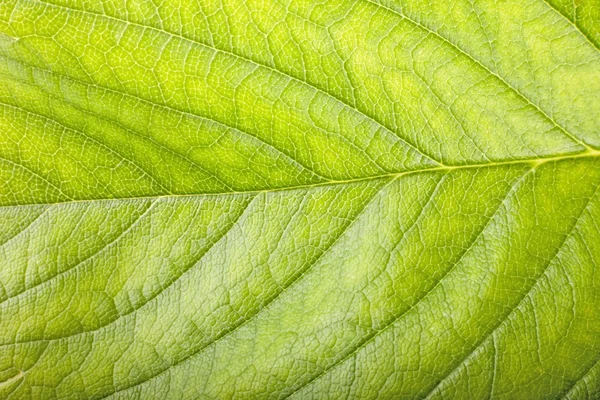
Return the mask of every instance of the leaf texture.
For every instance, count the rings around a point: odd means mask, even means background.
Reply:
[[[298,0],[3,0],[0,9],[0,399],[393,398],[587,399],[600,397],[600,7],[599,1],[525,0],[511,1],[471,0]]]

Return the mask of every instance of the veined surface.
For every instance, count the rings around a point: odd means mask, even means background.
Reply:
[[[0,3],[0,399],[288,398],[600,398],[600,2],[596,0],[565,1],[419,0],[92,0],[5,0]]]

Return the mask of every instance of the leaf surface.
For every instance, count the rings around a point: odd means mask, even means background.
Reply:
[[[596,0],[566,1],[324,0],[3,0],[0,9],[0,399],[283,398],[595,398],[600,396],[600,121],[600,3]]]

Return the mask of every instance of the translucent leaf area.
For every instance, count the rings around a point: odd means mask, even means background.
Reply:
[[[21,0],[0,0],[0,399],[422,399],[598,399],[600,393],[600,0]]]

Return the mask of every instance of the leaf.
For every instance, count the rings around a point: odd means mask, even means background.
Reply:
[[[600,396],[600,101],[600,3],[596,0],[445,1],[441,0],[178,0],[3,0],[0,9],[0,397],[9,399],[86,398],[142,399],[155,398],[595,398]]]

